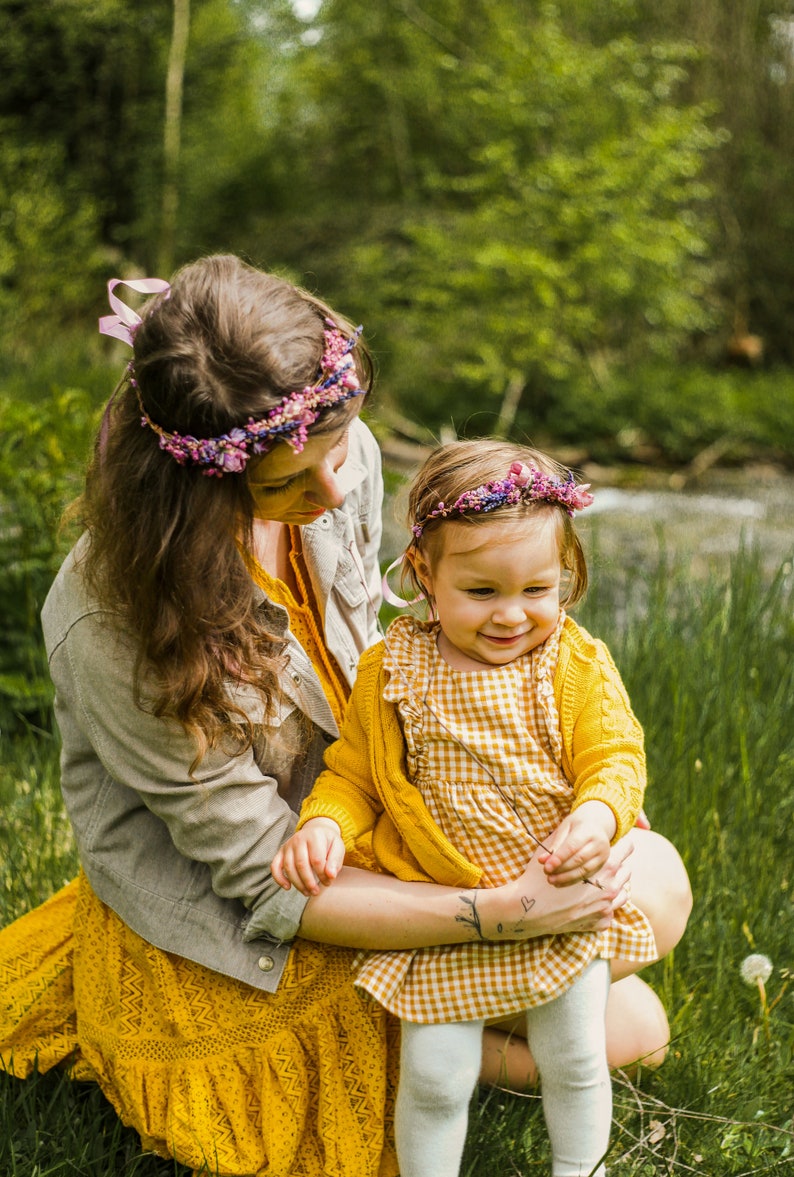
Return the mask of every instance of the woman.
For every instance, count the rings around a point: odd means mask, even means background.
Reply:
[[[394,1078],[393,1023],[351,986],[351,948],[416,947],[467,940],[466,891],[451,874],[447,885],[404,883],[346,866],[333,887],[310,899],[279,890],[268,869],[335,736],[360,653],[375,640],[382,481],[377,446],[358,418],[371,382],[367,355],[351,326],[307,293],[229,257],[211,257],[186,267],[147,304],[141,321],[111,294],[117,313],[102,328],[133,343],[133,359],[104,421],[80,511],[85,530],[47,596],[43,619],[62,740],[62,785],[83,868],[81,878],[0,935],[0,979],[6,1006],[0,1025],[0,1055],[18,1076],[69,1059],[75,1076],[94,1079],[148,1148],[217,1173],[359,1177],[396,1172],[389,1134]],[[551,888],[534,860],[519,880],[478,895],[482,934],[494,939],[606,926],[627,895],[629,846],[618,846],[596,887]],[[633,898],[651,918],[662,952],[678,939],[686,919],[687,879],[672,847],[652,834],[638,834],[632,869]],[[621,1033],[612,1039],[614,1064],[665,1049],[666,1023],[659,1002],[637,977],[626,978],[616,1007]],[[493,1031],[485,1054],[485,1079],[532,1074],[526,1049]]]

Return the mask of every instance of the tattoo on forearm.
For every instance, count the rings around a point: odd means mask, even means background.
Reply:
[[[521,902],[523,915],[516,920],[514,924],[508,925],[508,930],[505,932],[503,925],[499,924],[497,930],[500,935],[505,934],[508,938],[513,937],[523,937],[527,929],[525,918],[535,905],[536,899],[522,895]]]
[[[489,942],[489,937],[484,934],[477,906],[478,891],[473,891],[470,896],[465,894],[459,896],[465,910],[455,917],[455,921],[463,924],[470,928],[476,938],[483,942]],[[535,905],[536,900],[532,897],[522,896],[521,901],[524,916],[528,915]],[[524,918],[520,918],[509,929],[508,935],[521,935],[524,930]],[[496,925],[494,937],[505,935],[505,926],[501,922]]]
[[[455,921],[470,927],[477,938],[483,942],[487,939],[484,935],[482,929],[479,914],[477,910],[477,893],[475,890],[470,897],[464,894],[460,896],[461,901],[466,909],[455,917]]]

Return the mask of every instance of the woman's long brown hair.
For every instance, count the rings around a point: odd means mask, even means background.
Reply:
[[[97,446],[77,514],[91,537],[81,571],[103,605],[116,613],[137,647],[135,690],[139,705],[159,716],[173,717],[196,739],[196,765],[208,748],[236,732],[236,748],[251,746],[253,722],[229,694],[229,679],[241,680],[258,691],[266,712],[272,708],[282,664],[283,640],[263,630],[252,583],[239,547],[251,547],[254,506],[243,474],[207,478],[199,469],[183,467],[159,448],[156,433],[142,426],[136,390],[129,380],[133,373],[146,414],[165,430],[201,437],[217,436],[251,418],[258,419],[288,393],[312,383],[318,374],[326,316],[352,335],[350,325],[312,296],[231,256],[213,256],[188,265],[176,274],[169,294],[156,297],[146,307],[134,336],[132,371],[126,375],[107,414],[103,438]],[[370,363],[364,352],[363,382],[371,379]],[[328,428],[331,408],[316,428]]]

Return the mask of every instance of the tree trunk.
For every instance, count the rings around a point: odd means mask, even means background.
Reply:
[[[497,421],[494,430],[495,437],[504,439],[508,438],[513,427],[525,386],[525,382],[521,374],[513,373],[509,380],[503,396]]]
[[[158,273],[165,276],[170,275],[174,265],[174,251],[179,198],[178,175],[181,138],[184,74],[190,22],[190,0],[173,0],[173,22],[167,69],[164,129],[164,175],[162,200]]]

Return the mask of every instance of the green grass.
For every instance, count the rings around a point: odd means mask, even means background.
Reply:
[[[696,903],[688,933],[673,955],[645,974],[665,1001],[673,1029],[673,1046],[662,1070],[632,1079],[615,1076],[615,1118],[609,1162],[611,1177],[698,1173],[710,1177],[794,1174],[794,982],[794,866],[790,839],[794,802],[794,579],[789,563],[770,581],[756,553],[740,552],[729,568],[700,581],[662,555],[652,571],[595,568],[594,587],[580,620],[609,642],[647,734],[650,783],[646,804],[654,825],[680,848],[690,872]],[[181,1166],[142,1155],[136,1135],[121,1126],[96,1089],[51,1074],[20,1082],[0,1075],[0,1177],[106,1177],[117,1174],[151,1177],[188,1173]],[[59,801],[55,743],[43,733],[31,732],[5,748],[0,776],[0,919],[3,924],[42,899],[74,873],[75,857]],[[548,1173],[548,1150],[539,1099],[483,1090],[474,1102],[463,1177]],[[775,968],[767,984],[768,1014],[764,1017],[758,992],[740,979],[741,961],[752,951],[768,955]]]

